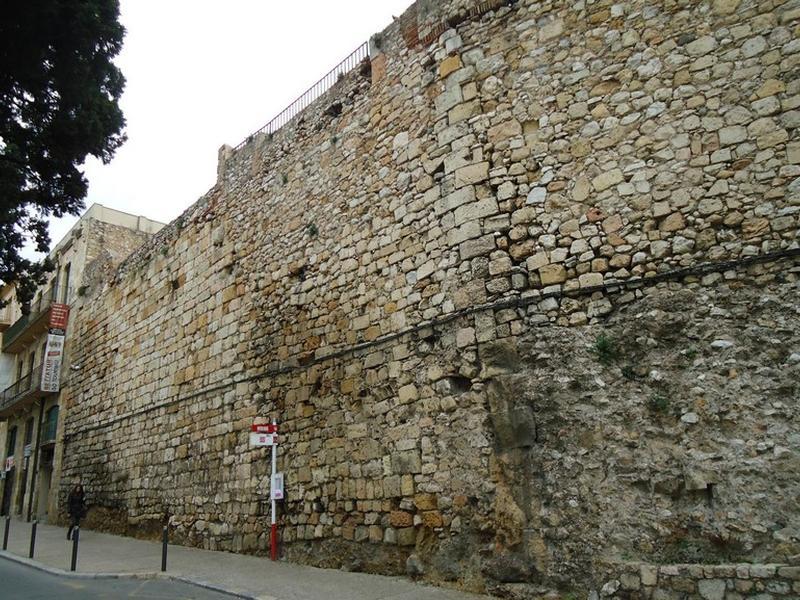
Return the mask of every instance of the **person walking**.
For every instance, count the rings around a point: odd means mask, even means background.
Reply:
[[[77,484],[69,494],[67,503],[68,513],[70,519],[70,523],[67,534],[67,539],[70,540],[73,529],[79,526],[80,520],[85,516],[86,510],[84,490],[82,484]]]

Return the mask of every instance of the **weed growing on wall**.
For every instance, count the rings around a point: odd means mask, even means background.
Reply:
[[[630,365],[625,365],[621,370],[623,377],[628,380],[631,381],[638,379],[637,375],[634,368]]]
[[[613,339],[601,333],[597,338],[591,350],[602,364],[607,365],[611,364],[620,357],[620,353]]]
[[[651,411],[663,414],[668,412],[670,404],[668,398],[661,394],[654,394],[650,399],[649,403],[649,407]]]

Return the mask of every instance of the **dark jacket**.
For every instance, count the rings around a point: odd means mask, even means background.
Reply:
[[[84,516],[86,511],[85,500],[85,495],[83,491],[77,492],[74,490],[68,495],[68,514],[74,517],[78,517],[80,518]]]

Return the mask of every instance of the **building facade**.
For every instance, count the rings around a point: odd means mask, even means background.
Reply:
[[[27,519],[55,519],[57,507],[56,483],[61,456],[60,432],[61,412],[60,391],[62,378],[68,371],[65,341],[70,337],[70,316],[93,286],[98,286],[116,265],[162,227],[161,223],[93,204],[49,255],[55,266],[46,284],[40,287],[26,312],[15,298],[13,284],[6,284],[0,291],[0,297],[11,301],[0,313],[0,328],[2,332],[2,352],[0,356],[0,450],[3,463],[0,478],[0,514],[19,515]]]

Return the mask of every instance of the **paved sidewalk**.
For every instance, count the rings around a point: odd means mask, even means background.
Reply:
[[[167,576],[247,598],[267,600],[491,600],[487,597],[417,584],[406,579],[307,567],[285,562],[272,562],[264,558],[175,546],[169,546]],[[81,529],[77,570],[80,576],[160,576],[161,544]],[[8,550],[0,553],[0,557],[36,565],[51,572],[69,571],[72,543],[66,540],[64,528],[38,524],[34,561],[28,561],[31,524],[12,518]],[[0,537],[6,519],[0,518]]]

